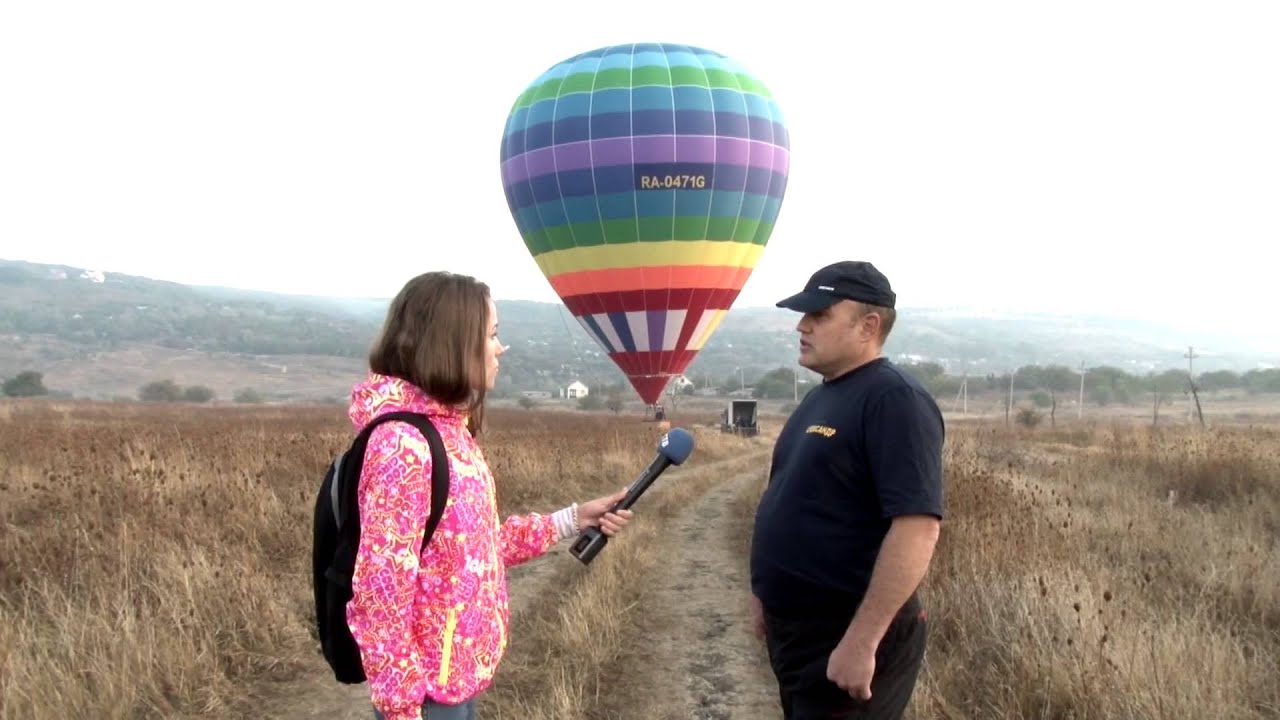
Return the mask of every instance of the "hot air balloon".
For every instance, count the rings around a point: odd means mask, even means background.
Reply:
[[[681,375],[718,326],[761,257],[778,216],[788,178],[789,139],[780,109],[763,83],[730,58],[707,49],[670,43],[608,46],[568,58],[543,72],[517,98],[507,118],[501,146],[501,176],[510,212],[529,252],[569,311],[616,364],[645,403],[654,406],[671,378]]]

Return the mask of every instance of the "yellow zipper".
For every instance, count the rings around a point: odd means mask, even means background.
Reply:
[[[450,608],[448,612],[442,647],[441,665],[437,683],[442,686],[447,684],[449,676],[451,655],[453,640],[457,622],[457,612],[456,608]]]

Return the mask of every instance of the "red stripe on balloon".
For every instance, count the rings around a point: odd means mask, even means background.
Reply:
[[[646,290],[591,293],[564,297],[563,302],[573,315],[682,309],[700,310],[711,309],[728,310],[739,291],[733,290],[699,288],[686,290]]]

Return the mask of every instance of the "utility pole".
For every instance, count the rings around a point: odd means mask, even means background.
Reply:
[[[1188,360],[1188,375],[1189,389],[1195,404],[1195,409],[1198,414],[1201,425],[1204,425],[1203,413],[1201,409],[1196,386],[1194,381],[1193,364],[1194,359],[1199,356],[1194,351],[1193,346],[1188,346],[1188,351],[1184,355]],[[1190,423],[1192,418],[1192,403],[1188,403],[1187,421]]]
[[[955,411],[956,407],[962,403],[963,410],[962,411],[964,415],[967,415],[967,370],[966,370],[956,397],[952,410]]]
[[[1011,409],[1013,402],[1014,378],[1017,370],[1011,370],[1010,373],[1008,398],[1006,406],[1006,425],[1009,425]]]
[[[1078,410],[1077,415],[1078,419],[1082,418],[1083,399],[1084,391],[1084,385],[1086,372],[1085,363],[1082,361],[1080,365],[1080,373],[1081,377],[1080,380],[1078,404]]]

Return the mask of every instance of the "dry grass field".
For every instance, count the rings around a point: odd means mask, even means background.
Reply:
[[[310,514],[315,484],[350,432],[339,407],[238,408],[12,402],[0,410],[0,718],[371,717],[365,687],[338,688],[325,673],[313,639],[309,568]],[[952,423],[947,450],[947,522],[924,594],[930,611],[931,643],[912,718],[1280,718],[1280,429],[1242,425],[1211,428],[1065,423],[1054,429],[1006,429],[1002,424]],[[483,718],[779,718],[763,651],[745,632],[746,547],[753,504],[762,487],[771,438],[729,438],[704,425],[715,416],[675,419],[696,432],[698,444],[690,463],[665,475],[637,505],[637,521],[588,568],[567,556],[567,542],[542,559],[513,570],[513,643],[494,686],[481,703]],[[622,486],[650,461],[659,429],[629,416],[495,410],[483,444],[498,477],[501,512],[548,511]]]

